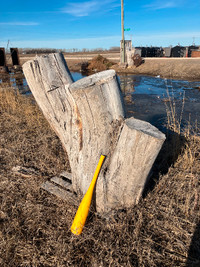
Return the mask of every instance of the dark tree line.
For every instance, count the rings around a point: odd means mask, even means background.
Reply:
[[[65,49],[46,48],[20,48],[18,49],[20,54],[39,54],[54,53],[58,52],[69,53],[80,53],[96,52],[94,53],[103,52],[118,52],[120,51],[120,47],[112,47],[108,49],[99,48],[91,49],[84,48],[82,49],[75,48]]]

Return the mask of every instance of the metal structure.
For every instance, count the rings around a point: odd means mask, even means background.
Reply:
[[[6,66],[6,61],[5,48],[2,48],[1,46],[0,51],[0,64],[1,68],[2,66]]]
[[[171,57],[185,57],[186,55],[186,47],[183,47],[179,45],[178,45],[174,47],[172,47],[171,52]]]
[[[120,53],[120,62],[123,63],[127,63],[127,53],[128,51],[132,51],[132,41],[130,40],[121,40],[120,45],[120,51],[122,51],[122,53]],[[124,50],[124,54],[123,52]]]
[[[19,55],[18,48],[10,48],[10,51],[12,60],[13,66],[19,66],[20,64]]]
[[[6,59],[5,48],[2,48],[1,46],[0,51],[0,73],[6,73],[8,72],[8,68],[6,63]]]

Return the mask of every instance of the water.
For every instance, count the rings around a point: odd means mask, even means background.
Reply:
[[[85,77],[87,76],[82,74],[83,73],[75,72],[71,72],[72,76],[74,80],[75,81],[76,81]]]
[[[200,119],[200,82],[194,81],[179,80],[163,79],[159,77],[155,77],[138,75],[129,75],[120,75],[120,82],[123,95],[125,99],[127,116],[129,117],[133,116],[136,118],[144,120],[149,122],[159,128],[162,128],[161,125],[165,124],[167,120],[167,114],[166,110],[170,107],[170,100],[174,106],[177,120],[182,121],[182,127],[186,126],[189,122],[192,126],[199,125]]]
[[[158,97],[164,98],[168,97],[168,94],[172,96],[172,94],[175,98],[179,98],[181,94],[182,95],[185,90],[191,90],[195,89],[200,88],[200,82],[195,82],[180,80],[163,79],[163,78],[147,76],[137,75],[120,75],[120,78],[121,88],[125,95],[127,93],[137,94],[154,95]],[[198,98],[198,94],[196,94],[197,99]]]
[[[9,86],[16,88],[18,88],[21,93],[24,94],[29,94],[31,93],[29,88],[27,84],[27,82],[23,74],[22,73],[14,74],[16,73],[11,73],[8,75],[9,74],[4,75],[6,74],[0,76],[0,83],[3,84],[3,83]],[[86,77],[80,73],[76,72],[72,72],[72,74],[74,81],[76,81],[84,77]]]
[[[186,124],[189,120],[191,124],[193,124],[200,121],[200,82],[195,81],[173,80],[156,77],[137,75],[124,74],[118,76],[120,82],[122,93],[124,97],[127,117],[135,116],[133,117],[147,121],[159,128],[166,120],[166,105],[169,105],[169,96],[174,101],[176,109],[177,118],[181,116],[183,108],[182,124]],[[0,77],[0,83],[6,83],[20,90],[22,94],[30,94],[30,91],[23,75],[11,73],[9,76],[7,75]],[[86,76],[77,72],[72,72],[72,75],[75,81],[76,81]]]

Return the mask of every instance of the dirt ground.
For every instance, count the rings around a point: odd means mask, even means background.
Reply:
[[[147,75],[156,76],[160,75],[160,77],[175,79],[198,80],[200,80],[200,58],[144,58],[144,63],[138,67],[132,66],[134,67],[129,67],[125,69],[121,68],[119,64],[120,58],[119,53],[107,53],[105,52],[101,54],[106,58],[112,62],[117,64],[111,67],[111,68],[115,69],[118,73],[126,73]],[[72,54],[64,54],[68,66],[71,71],[80,71],[81,68],[81,64],[90,60],[99,55],[96,53],[76,53]],[[21,64],[25,63],[28,60],[33,59],[35,55],[20,55]],[[9,64],[9,58],[8,61]]]
[[[117,65],[116,69],[114,65],[114,67],[117,72],[123,72],[136,74],[140,74],[154,76],[158,76],[165,78],[175,79],[196,80],[200,80],[200,58],[144,58],[144,63],[138,67],[133,66],[128,68],[124,70],[121,70]]]

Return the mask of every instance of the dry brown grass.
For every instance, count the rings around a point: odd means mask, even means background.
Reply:
[[[102,219],[97,214],[92,212],[81,236],[77,237],[71,234],[70,227],[77,208],[41,190],[39,185],[51,176],[69,168],[66,156],[58,139],[48,125],[31,97],[24,97],[7,88],[0,91],[0,164],[1,168],[0,179],[0,199],[1,203],[0,220],[0,266],[135,266],[200,266],[199,252],[200,242],[199,234],[200,210],[200,189],[199,185],[200,169],[200,137],[192,136],[181,138],[179,134],[169,136],[158,159],[151,180],[158,179],[155,185],[136,206],[128,210],[119,211],[109,219]],[[12,168],[17,165],[35,168],[36,174],[25,177],[13,173]]]

